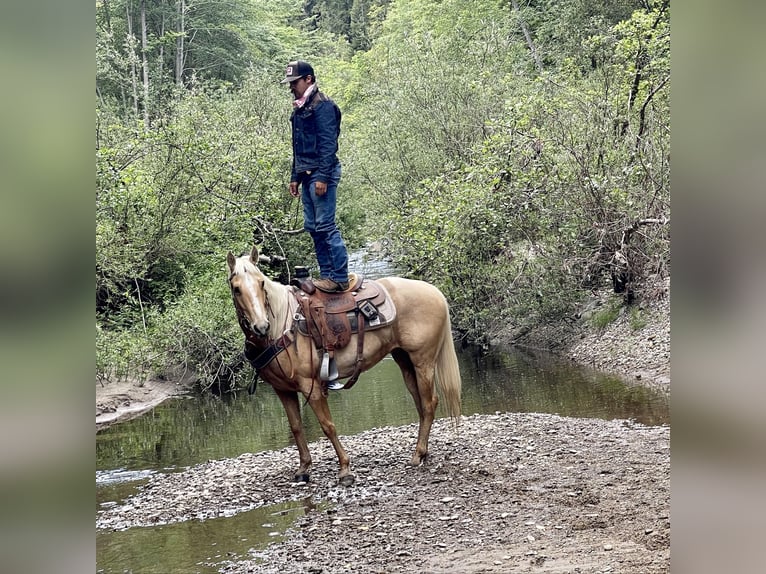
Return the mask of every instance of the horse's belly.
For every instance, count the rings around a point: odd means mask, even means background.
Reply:
[[[395,347],[392,329],[388,327],[365,332],[363,342],[363,356],[362,369],[367,370],[382,360]],[[342,349],[335,351],[336,364],[341,377],[351,376],[355,372],[358,352],[358,334],[351,337],[350,343]]]

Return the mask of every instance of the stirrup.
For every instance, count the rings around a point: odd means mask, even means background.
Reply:
[[[325,351],[322,361],[320,372],[320,379],[325,382],[338,380],[339,374],[334,358],[330,358],[329,353]]]

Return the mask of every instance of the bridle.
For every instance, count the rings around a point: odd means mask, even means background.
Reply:
[[[248,387],[248,393],[253,394],[256,388],[259,372],[271,363],[280,353],[288,348],[294,340],[294,327],[290,320],[290,313],[287,314],[282,335],[275,339],[270,338],[269,333],[261,336],[254,331],[242,308],[238,304],[231,291],[239,325],[245,335],[245,343],[244,356],[249,361],[255,372],[252,383]],[[274,315],[267,294],[264,289],[263,302],[267,316],[273,319]],[[288,376],[281,364],[277,363],[285,378],[292,378],[293,375]],[[229,282],[231,290],[231,280],[235,273],[230,273]],[[294,370],[291,359],[291,372]]]

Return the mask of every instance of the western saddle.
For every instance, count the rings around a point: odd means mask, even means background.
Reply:
[[[320,379],[325,382],[336,380],[340,376],[334,358],[335,351],[348,345],[354,333],[358,334],[357,341],[357,353],[355,369],[343,388],[351,388],[356,382],[361,372],[365,331],[382,327],[392,322],[395,317],[395,308],[386,290],[381,284],[352,273],[349,278],[349,288],[343,292],[329,293],[317,289],[310,278],[297,278],[292,281],[300,308],[295,317],[298,333],[312,338],[316,348],[323,351],[323,356],[320,371]]]

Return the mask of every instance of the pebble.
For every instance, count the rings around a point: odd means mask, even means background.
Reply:
[[[547,414],[509,413],[463,417],[459,434],[452,432],[448,419],[436,419],[430,441],[431,455],[425,464],[415,468],[407,466],[416,435],[415,423],[341,438],[357,474],[357,484],[349,488],[337,487],[337,462],[330,442],[323,438],[309,445],[314,461],[310,482],[297,489],[287,486],[298,461],[295,447],[206,462],[175,473],[155,474],[128,499],[97,510],[97,529],[121,530],[233,515],[262,507],[294,521],[287,531],[278,532],[277,521],[261,521],[271,544],[255,543],[248,558],[237,557],[219,571],[231,574],[292,572],[297,556],[318,545],[327,550],[300,561],[304,572],[354,573],[443,571],[434,560],[456,559],[455,567],[471,560],[495,571],[512,571],[522,552],[512,550],[514,544],[541,557],[542,545],[559,548],[563,539],[595,536],[589,544],[607,548],[605,541],[625,532],[659,532],[641,552],[653,563],[661,564],[668,552],[669,536],[661,536],[670,523],[656,521],[668,516],[670,461],[669,447],[670,429],[595,419],[574,419]],[[528,464],[518,465],[517,458],[527,444],[535,444],[538,455],[529,457]],[[626,519],[636,507],[642,508],[641,523]],[[486,553],[483,549],[496,545],[500,553]],[[439,483],[431,481],[436,475],[445,478]],[[505,566],[493,565],[502,556]]]

